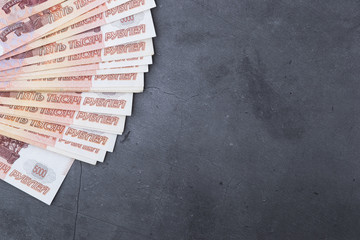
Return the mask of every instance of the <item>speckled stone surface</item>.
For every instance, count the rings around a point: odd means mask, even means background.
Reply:
[[[105,163],[95,167],[76,162],[72,168],[53,204],[49,207],[0,181],[0,239],[12,239],[141,240],[157,239],[162,240],[321,240],[358,240],[360,235],[360,156],[359,138],[360,6],[358,1],[248,0],[157,0],[158,7],[153,11],[158,36],[155,40],[156,53],[154,63],[146,77],[146,91],[135,97],[134,115],[128,119],[125,135],[119,137],[115,152],[108,154]]]

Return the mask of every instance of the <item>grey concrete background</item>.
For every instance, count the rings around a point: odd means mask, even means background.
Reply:
[[[158,8],[153,11],[158,36],[155,40],[156,54],[151,71],[146,76],[146,92],[135,97],[134,116],[128,119],[125,135],[118,139],[116,151],[108,155],[105,163],[94,167],[76,161],[53,204],[49,207],[0,181],[0,239],[63,239],[96,240],[100,239],[143,240],[154,239],[169,240],[250,240],[254,239],[279,240],[302,240],[306,239],[349,240],[360,238],[360,173],[359,120],[360,6],[358,1],[250,0],[157,0]]]

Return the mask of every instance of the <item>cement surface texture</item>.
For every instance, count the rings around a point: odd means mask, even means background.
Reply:
[[[86,164],[75,163],[53,203],[49,207],[5,183],[0,181],[0,239],[123,240],[350,240],[360,239],[360,111],[360,24],[360,1],[212,0],[157,0],[158,7],[152,12],[158,36],[154,41],[156,53],[153,64],[146,76],[146,90],[134,97],[134,115],[128,118],[125,133],[118,138],[114,153],[109,153],[104,163],[94,167]]]

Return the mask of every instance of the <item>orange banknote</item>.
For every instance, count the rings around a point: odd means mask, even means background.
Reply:
[[[87,129],[83,129],[71,126],[67,126],[59,124],[47,122],[31,119],[2,114],[0,114],[0,123],[9,125],[46,135],[60,139],[86,145],[91,147],[100,149],[108,151],[113,151],[117,135],[113,134],[100,132]]]
[[[44,149],[57,153],[94,165],[99,161],[105,158],[106,151],[94,148],[79,144],[73,143],[69,141],[61,140],[47,135],[41,134],[16,127],[0,123],[0,134],[8,137],[13,138]]]
[[[0,61],[0,71],[16,67],[23,66],[72,55],[90,51],[104,49],[110,47],[151,38],[156,36],[151,11],[147,10],[127,18],[130,19],[123,22],[121,20],[90,30],[86,32],[39,47],[4,60]]]
[[[58,68],[56,64],[48,64],[40,65],[36,64],[18,68],[15,68],[0,72],[0,77],[4,77],[12,75],[17,75],[36,72],[37,73],[42,74],[43,72],[52,71],[52,73],[59,72],[65,72],[68,68],[72,73],[76,69],[88,70],[92,70],[97,69],[95,70],[114,68],[118,68],[135,66],[140,65],[149,65],[153,63],[152,56],[145,56],[143,57],[136,57],[132,58],[115,60],[112,61],[91,63],[87,64],[77,65],[76,66],[77,62],[68,62],[62,65],[63,67]]]
[[[20,53],[17,60],[13,59],[6,60],[0,61],[0,64],[3,64],[3,70],[0,70],[0,74],[16,73],[26,71],[22,69],[27,69],[31,68],[33,72],[35,69],[40,71],[55,68],[62,68],[70,66],[80,65],[110,61],[119,60],[125,61],[129,61],[133,58],[141,57],[146,56],[150,56],[154,54],[154,49],[152,39],[147,39],[133,42],[95,50],[80,53],[45,61],[30,65],[26,63],[26,55],[22,56]],[[138,64],[131,64],[133,65],[139,65]]]
[[[0,77],[0,81],[24,81],[38,79],[46,78],[69,77],[78,76],[76,77],[84,76],[97,75],[101,75],[120,74],[118,75],[125,74],[146,73],[149,69],[148,65],[134,66],[116,68],[102,69],[96,69],[97,65],[82,65],[80,66],[67,68],[57,69],[51,69],[47,71],[36,72],[20,74],[16,75],[11,75]]]
[[[33,1],[25,0],[0,0],[0,29],[1,29],[31,16],[43,11],[53,6],[65,1],[66,0],[31,0]]]
[[[45,92],[49,91],[60,92],[66,92],[70,91],[81,92],[86,92],[113,93],[117,92],[122,93],[138,93],[143,91],[144,87],[144,73],[128,73],[124,74],[107,74],[99,75],[77,76],[78,75],[60,77],[23,80],[7,81],[0,81],[0,91],[38,91]]]
[[[148,10],[156,6],[154,0],[131,0],[119,6],[119,1],[114,1],[118,6],[111,9],[106,10],[93,16],[83,19],[83,15],[71,21],[72,24],[67,23],[65,27],[59,30],[53,31],[53,33],[46,35],[46,36],[22,46],[0,57],[0,60],[40,47],[54,42],[59,40],[64,39],[83,32],[114,22],[118,20],[123,21],[129,21],[128,17],[135,18],[132,15]],[[100,6],[98,8],[93,10],[97,10]]]
[[[0,135],[0,179],[6,182],[24,192],[45,203],[50,205],[64,180],[73,163],[73,159],[62,155],[51,152],[4,135]]]
[[[133,93],[97,93],[81,92],[83,93],[69,92],[64,93],[58,92],[0,92],[0,104],[7,105],[28,106],[55,109],[59,109],[79,111],[88,112],[108,114],[131,116],[132,110]]]
[[[21,106],[7,105],[0,105],[0,112],[4,114],[18,117],[22,117],[48,122],[62,124],[68,126],[72,125],[81,128],[90,129],[104,132],[117,134],[121,135],[124,131],[126,116],[115,115],[96,113],[85,112],[79,111],[59,109],[55,109],[32,107]]]
[[[0,33],[0,55],[5,54],[44,35],[50,31],[62,25],[72,19],[83,14],[100,5],[106,2],[106,0],[76,0],[74,1],[67,1],[53,6],[45,10],[35,14],[25,19],[12,24],[2,29]]]

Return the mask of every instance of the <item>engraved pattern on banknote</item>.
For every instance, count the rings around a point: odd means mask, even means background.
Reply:
[[[51,23],[51,21],[54,21],[52,16],[58,12],[60,11],[64,11],[67,9],[62,9],[61,5],[59,4],[54,6],[39,13],[33,15],[29,17],[29,21],[25,22],[21,22],[15,23],[4,29],[0,34],[0,39],[3,43],[7,41],[7,35],[11,34],[13,31],[19,38],[22,34],[27,33],[33,32],[38,29],[39,29],[45,25]]]
[[[9,164],[13,164],[20,156],[19,153],[21,149],[28,147],[28,144],[25,143],[14,139],[9,138],[5,136],[0,135],[0,157],[4,158]]]
[[[16,5],[18,5],[20,9],[25,9],[25,7],[33,7],[40,4],[49,1],[47,0],[9,0],[2,8],[2,9],[6,14],[10,14],[11,12],[11,8]]]

